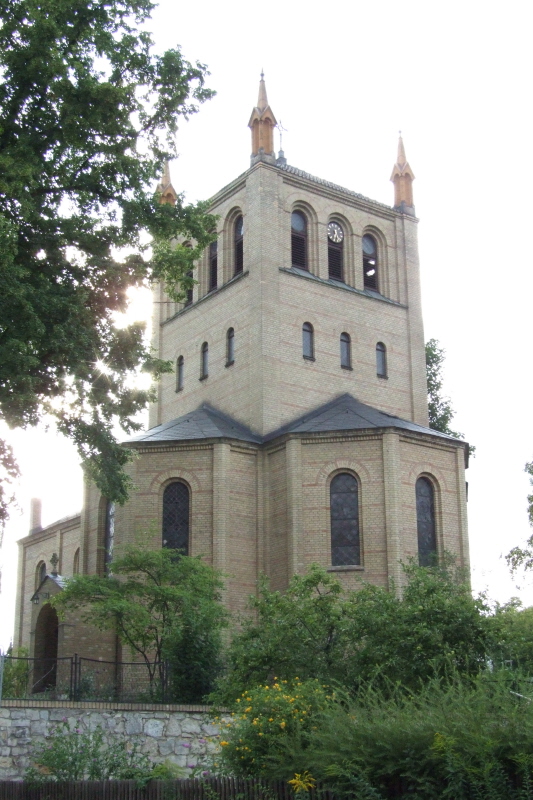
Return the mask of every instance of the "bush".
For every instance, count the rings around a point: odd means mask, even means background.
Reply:
[[[32,765],[27,771],[25,778],[32,783],[39,783],[51,781],[76,781],[91,780],[100,781],[112,779],[134,779],[142,783],[154,777],[154,768],[159,771],[155,774],[159,777],[160,765],[154,765],[147,756],[140,753],[136,744],[129,746],[126,738],[122,742],[105,740],[103,731],[99,726],[93,731],[85,731],[80,728],[81,721],[78,720],[76,727],[71,728],[68,721],[65,719],[52,729],[44,744],[36,747],[31,757]]]
[[[274,679],[273,684],[260,686],[244,693],[237,701],[238,711],[234,712],[227,726],[226,740],[222,738],[220,759],[223,770],[237,776],[267,776],[272,779],[286,776],[285,765],[287,746],[295,747],[300,751],[304,751],[311,740],[313,732],[318,730],[321,717],[325,710],[335,703],[335,693],[315,680],[301,681],[297,678],[292,681]]]
[[[27,696],[29,691],[28,683],[29,683],[31,670],[28,658],[28,650],[25,648],[19,648],[16,650],[10,645],[4,657],[4,667],[2,685],[2,697],[9,698],[23,698]]]

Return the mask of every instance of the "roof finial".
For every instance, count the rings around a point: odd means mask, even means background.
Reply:
[[[274,145],[273,136],[273,130],[277,123],[273,113],[268,103],[266,88],[263,68],[260,74],[259,92],[257,105],[253,110],[249,123],[252,133],[252,164],[259,160],[271,163],[275,163]]]
[[[163,204],[168,204],[175,205],[178,196],[171,182],[169,161],[167,159],[164,164],[163,173],[156,190],[160,195],[160,202]]]
[[[393,169],[391,180],[394,184],[395,189],[394,208],[401,212],[413,215],[414,211],[412,183],[415,177],[407,160],[401,131],[400,129],[399,134],[397,160]]]
[[[50,563],[52,566],[52,573],[51,571],[52,576],[57,576],[58,572],[57,571],[57,566],[59,562],[59,557],[58,559],[57,553],[54,552],[50,558]]]

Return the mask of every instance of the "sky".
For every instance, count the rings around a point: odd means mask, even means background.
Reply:
[[[502,603],[514,595],[533,605],[533,577],[512,581],[502,556],[530,535],[526,511],[529,484],[523,465],[533,459],[532,389],[530,329],[533,270],[531,211],[531,83],[533,52],[530,41],[533,7],[527,2],[498,3],[476,0],[441,3],[378,0],[317,5],[289,0],[264,3],[206,0],[201,4],[161,1],[149,25],[158,51],[180,45],[185,58],[207,64],[211,74],[207,82],[218,94],[179,128],[177,142],[179,157],[171,166],[173,185],[191,201],[206,199],[249,167],[250,148],[249,116],[257,99],[259,75],[264,68],[269,103],[284,129],[283,146],[288,164],[392,206],[393,188],[389,180],[396,156],[398,131],[402,131],[408,159],[415,174],[414,195],[418,224],[425,337],[438,339],[446,351],[445,390],[457,412],[452,426],[477,448],[468,471],[469,501],[468,505],[473,588]],[[22,470],[18,505],[6,529],[2,557],[2,593],[0,597],[0,648],[9,644],[13,623],[17,555],[15,541],[28,533],[30,497],[43,498],[43,525],[81,509],[82,481],[74,449],[51,431],[11,432]],[[136,297],[135,317],[149,317],[149,295]]]

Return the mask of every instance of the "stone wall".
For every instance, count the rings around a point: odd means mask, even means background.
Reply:
[[[115,738],[126,739],[130,744],[137,743],[141,751],[156,763],[168,761],[186,769],[189,775],[194,768],[204,767],[207,771],[218,748],[219,726],[213,723],[211,710],[204,706],[142,705],[78,702],[24,701],[5,701],[0,708],[0,780],[21,780],[30,762],[32,749],[42,742],[54,725],[67,718],[70,725],[85,730],[93,730],[100,724],[108,740]]]

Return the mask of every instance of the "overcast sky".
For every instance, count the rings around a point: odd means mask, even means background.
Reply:
[[[524,2],[379,2],[339,2],[325,6],[296,2],[213,2],[181,4],[165,0],[158,6],[150,26],[159,50],[180,45],[186,58],[207,63],[211,73],[209,84],[218,94],[179,130],[179,159],[171,166],[174,186],[191,200],[206,199],[249,167],[250,135],[246,122],[256,101],[260,70],[264,68],[270,106],[285,129],[283,147],[289,164],[385,203],[393,203],[393,188],[389,180],[396,154],[398,130],[402,130],[407,156],[416,177],[414,192],[419,231],[425,336],[437,338],[446,350],[446,389],[456,410],[454,425],[478,450],[467,473],[473,587],[503,602],[517,592],[501,556],[530,535],[526,512],[528,480],[522,469],[533,456],[532,390],[530,328],[533,287],[531,216],[531,4]],[[44,525],[81,508],[81,474],[71,447],[51,433],[13,434],[23,472],[19,495],[24,515],[15,513],[6,531],[3,558],[1,647],[10,641],[16,573],[16,540],[27,533],[29,497],[42,496]],[[533,605],[533,577],[522,586],[523,601]],[[137,313],[150,313],[144,302]]]

